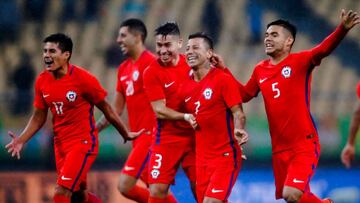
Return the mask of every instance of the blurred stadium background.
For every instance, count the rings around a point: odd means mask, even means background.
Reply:
[[[216,51],[224,57],[226,63],[238,79],[244,83],[249,77],[256,63],[266,57],[263,51],[262,38],[267,23],[278,18],[288,19],[298,26],[298,33],[293,52],[311,48],[332,32],[339,22],[340,8],[360,10],[360,0],[354,0],[224,0],[61,0],[0,0],[0,145],[0,202],[15,203],[51,202],[51,198],[55,181],[51,125],[51,121],[25,146],[21,160],[10,159],[3,146],[10,141],[6,131],[11,130],[20,133],[31,113],[33,75],[42,71],[42,39],[51,33],[64,32],[72,37],[74,44],[72,63],[85,67],[98,77],[109,93],[108,99],[112,100],[116,82],[116,66],[124,59],[115,42],[119,24],[126,18],[135,17],[143,19],[148,29],[149,35],[146,43],[150,50],[154,50],[153,30],[162,22],[174,20],[178,22],[184,39],[192,32],[205,31],[212,35],[216,43]],[[322,197],[329,196],[338,202],[360,202],[360,175],[359,160],[351,170],[345,170],[338,159],[346,139],[351,115],[358,100],[356,96],[360,59],[360,30],[357,26],[349,34],[340,46],[313,73],[311,109],[319,131],[322,147],[320,163],[312,185],[314,191]],[[244,106],[248,119],[248,130],[252,138],[245,148],[248,159],[244,165],[229,201],[233,202],[251,203],[274,202],[274,191],[271,164],[271,147],[261,95]],[[131,145],[123,145],[119,135],[110,127],[100,134],[100,153],[89,177],[90,189],[96,193],[106,202],[126,202],[116,192],[116,182],[119,172]],[[177,178],[177,183],[172,189],[180,202],[193,202],[184,175],[180,172]],[[357,139],[357,147],[360,147],[360,139]]]

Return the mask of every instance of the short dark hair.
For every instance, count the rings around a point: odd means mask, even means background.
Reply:
[[[180,36],[180,31],[177,23],[173,21],[171,22],[167,22],[161,25],[155,29],[155,35],[165,35],[163,36],[171,35],[175,35]]]
[[[139,32],[142,38],[142,42],[144,43],[146,39],[147,35],[147,30],[145,24],[139,19],[133,18],[131,18],[126,20],[121,23],[120,27],[128,27],[129,31],[132,32]]]
[[[210,49],[213,49],[213,41],[211,37],[207,34],[204,32],[198,32],[194,33],[190,35],[189,35],[188,39],[198,38],[202,38],[208,45]]]
[[[59,49],[63,52],[69,51],[70,54],[69,59],[70,60],[72,54],[73,44],[73,43],[70,37],[62,33],[55,33],[57,34],[52,34],[46,37],[43,41],[43,43],[51,42],[54,43],[58,43],[58,45]]]
[[[294,41],[295,41],[297,29],[294,25],[287,21],[282,19],[278,19],[278,20],[272,22],[267,25],[267,29],[268,28],[273,25],[276,25],[281,26],[286,29],[290,32],[294,39]]]

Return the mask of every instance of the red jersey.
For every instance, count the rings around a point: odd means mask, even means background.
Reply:
[[[357,85],[357,95],[360,100],[360,81]]]
[[[121,93],[125,96],[127,109],[128,113],[129,123],[131,131],[136,132],[144,128],[148,131],[152,132],[154,127],[156,126],[156,120],[155,115],[145,93],[143,86],[143,72],[151,63],[155,61],[155,57],[149,50],[144,50],[138,60],[134,61],[130,59],[125,60],[118,68],[118,80],[116,90]]]
[[[156,61],[150,65],[148,69],[145,70],[144,75],[144,87],[148,98],[150,102],[164,99],[167,107],[180,112],[185,112],[180,106],[181,101],[179,99],[177,94],[179,86],[185,81],[189,79],[190,75],[191,68],[187,64],[184,55],[180,55],[177,65],[173,66],[168,66],[166,67],[162,66]],[[176,143],[180,139],[184,139],[184,137],[188,137],[193,135],[193,130],[191,126],[185,121],[181,121],[167,120],[157,119],[157,129],[155,142],[158,143],[162,142],[171,143]]]
[[[69,64],[69,69],[66,75],[60,79],[56,80],[52,74],[46,71],[42,72],[38,77],[35,84],[35,94],[34,107],[45,110],[50,107],[53,117],[54,143],[61,149],[66,150],[74,143],[92,144],[91,150],[98,151],[98,133],[96,127],[93,113],[94,111],[94,105],[104,100],[107,93],[101,86],[97,79],[84,69],[71,64]]]
[[[301,143],[309,136],[317,136],[317,132],[315,124],[310,112],[310,93],[311,73],[315,66],[319,65],[322,59],[331,53],[344,37],[346,34],[346,29],[341,25],[328,37],[320,44],[313,49],[297,53],[290,54],[279,63],[275,65],[271,64],[270,60],[265,60],[256,65],[252,75],[250,79],[244,88],[247,94],[251,97],[256,96],[260,90],[264,99],[265,107],[268,119],[272,144],[272,149],[273,153],[280,151],[289,149]]]
[[[211,160],[225,156],[234,156],[236,161],[241,155],[239,146],[235,143],[233,120],[232,113],[230,108],[241,103],[240,91],[235,91],[239,88],[237,82],[229,75],[222,70],[213,67],[202,80],[198,82],[192,79],[185,82],[179,90],[179,94],[187,111],[196,116],[198,127],[195,131],[196,137],[196,157],[197,163],[205,163]]]

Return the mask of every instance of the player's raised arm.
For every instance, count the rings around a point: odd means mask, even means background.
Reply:
[[[333,33],[332,33],[317,46],[311,50],[312,52],[314,64],[317,65],[320,63],[321,59],[329,55],[339,44],[346,35],[348,31],[354,27],[356,25],[360,23],[359,15],[355,12],[351,10],[347,11],[347,12],[343,9],[342,9],[340,17],[341,21],[339,25]]]
[[[119,92],[116,92],[115,97],[114,105],[115,111],[120,117],[125,107],[125,98],[123,94]],[[110,125],[109,121],[106,119],[104,115],[102,116],[101,116],[99,120],[96,122],[96,126],[99,132],[101,131]]]
[[[4,147],[9,151],[7,152],[12,154],[12,157],[16,155],[19,160],[20,158],[20,153],[22,149],[24,144],[33,137],[38,130],[42,127],[46,120],[47,116],[47,108],[46,110],[37,108],[35,108],[34,112],[31,117],[27,125],[21,134],[18,136],[12,132],[8,132],[9,135],[12,139],[12,141]]]

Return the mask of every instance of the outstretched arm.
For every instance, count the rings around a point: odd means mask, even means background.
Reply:
[[[359,128],[360,122],[360,103],[359,103],[354,113],[353,114],[350,125],[350,129],[348,139],[346,144],[342,151],[341,156],[341,160],[344,165],[348,168],[352,167],[351,166],[351,162],[354,160],[355,156],[355,141],[357,133]]]
[[[115,109],[115,111],[120,117],[124,109],[125,103],[125,98],[123,94],[119,92],[116,92],[115,97],[114,105]],[[105,117],[103,114],[100,119],[97,121],[96,126],[97,127],[99,132],[106,128],[110,123],[109,122]]]
[[[342,9],[340,19],[341,17],[341,22],[340,24],[332,34],[331,34],[325,39],[317,46],[311,50],[312,54],[313,62],[316,66],[320,63],[321,59],[329,55],[339,44],[346,35],[348,31],[354,27],[356,25],[360,23],[360,19],[358,14],[350,9],[347,13],[344,9]]]
[[[183,113],[179,112],[167,107],[165,103],[165,100],[161,99],[161,100],[152,101],[151,104],[152,107],[154,112],[155,112],[156,117],[160,119],[175,120],[184,120],[190,123],[191,126],[195,129],[197,125],[195,118],[192,114]]]
[[[5,147],[8,151],[8,152],[12,154],[12,157],[16,155],[19,160],[20,158],[20,153],[22,149],[24,144],[28,142],[43,125],[45,123],[47,116],[47,109],[43,109],[35,108],[35,109],[27,125],[20,135],[21,136],[15,136],[17,135],[10,131],[8,133],[12,140],[10,143],[5,146]]]
[[[123,123],[118,114],[114,111],[109,103],[105,100],[104,100],[96,104],[96,105],[103,113],[105,117],[117,130],[123,138],[125,143],[127,140],[131,140],[134,139],[142,133],[142,131],[141,131],[134,133],[129,133],[127,128]]]

